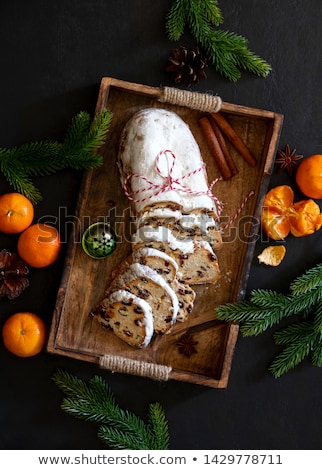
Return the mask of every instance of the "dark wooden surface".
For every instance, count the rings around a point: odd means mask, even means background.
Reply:
[[[101,374],[108,382],[120,405],[144,417],[149,403],[159,401],[164,407],[169,423],[171,449],[320,449],[322,440],[321,431],[321,370],[306,361],[295,369],[279,379],[274,379],[266,369],[278,350],[274,344],[271,330],[256,338],[238,338],[227,390],[217,390],[195,384],[173,381],[157,383],[149,379],[112,373],[98,369],[97,365],[44,352],[34,358],[24,359],[12,356],[0,342],[0,448],[5,449],[107,449],[98,439],[96,425],[78,421],[60,410],[62,395],[50,378],[58,367],[87,380],[95,374]],[[164,63],[175,44],[169,42],[164,31],[165,15],[171,3],[133,0],[57,1],[50,2],[13,0],[0,7],[1,101],[0,126],[0,147],[10,147],[38,139],[62,139],[66,128],[74,115],[81,110],[94,113],[101,77],[108,76],[157,87],[172,84],[164,72]],[[270,62],[274,71],[265,79],[244,73],[238,83],[231,83],[221,78],[212,68],[208,68],[207,79],[193,87],[194,91],[208,91],[219,94],[225,102],[273,111],[285,115],[279,146],[284,147],[286,143],[306,155],[322,152],[321,124],[322,120],[321,62],[322,16],[320,1],[278,0],[228,0],[220,2],[225,20],[224,28],[248,37],[250,48]],[[259,265],[256,256],[267,244],[265,237],[259,238],[255,246],[247,290],[247,294],[254,288],[270,288],[285,292],[293,278],[321,261],[322,231],[303,239],[287,238],[287,256],[277,269]],[[49,328],[62,275],[67,242],[63,244],[62,256],[56,264],[44,270],[31,272],[29,288],[16,301],[0,300],[0,324],[10,315],[19,310],[31,310],[43,317]],[[36,209],[36,217],[55,220],[64,236],[72,222],[82,177],[77,171],[66,171],[58,174],[34,179],[45,197]],[[16,237],[0,235],[1,247],[14,249]],[[270,184],[290,183],[288,176],[273,173]],[[1,194],[12,189],[0,174]],[[180,42],[189,45],[195,43],[187,33]]]

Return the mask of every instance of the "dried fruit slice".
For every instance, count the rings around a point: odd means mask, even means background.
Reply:
[[[279,245],[275,246],[269,246],[264,249],[261,254],[257,257],[260,263],[263,263],[270,266],[278,266],[282,261],[283,260],[286,253],[286,249],[284,245]]]

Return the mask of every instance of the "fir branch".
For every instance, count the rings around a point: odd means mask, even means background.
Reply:
[[[258,307],[248,300],[244,300],[244,301],[236,303],[228,303],[220,305],[216,308],[216,316],[220,319],[226,321],[230,321],[236,323],[241,323],[253,318],[259,311]]]
[[[310,353],[315,340],[316,340],[316,333],[314,330],[312,322],[302,322],[290,326],[280,331],[275,333],[274,337],[277,344],[283,344],[284,347],[281,353],[276,356],[276,357],[269,367],[270,372],[277,378],[290,370],[303,361]]]
[[[290,316],[294,314],[300,314],[306,317],[315,309],[318,303],[322,301],[322,287],[318,285],[309,291],[297,294],[291,295],[289,297],[290,302],[289,303],[285,310],[285,316]]]
[[[150,446],[154,449],[160,449],[164,447],[168,447],[169,443],[169,439],[168,426],[164,411],[159,403],[149,404],[148,415],[148,423],[149,437],[150,435],[152,445]]]
[[[64,371],[59,370],[54,374],[53,379],[56,384],[67,396],[63,399],[61,407],[64,411],[75,417],[88,421],[99,423],[98,437],[112,448],[118,449],[145,450],[166,450],[168,447],[168,428],[163,410],[159,404],[150,405],[148,415],[148,423],[146,424],[143,420],[127,410],[123,410],[117,405],[114,397],[105,381],[100,377],[96,376],[91,379],[88,384]]]
[[[290,301],[289,298],[275,291],[266,289],[258,289],[252,291],[250,295],[250,302],[260,307],[272,309],[277,307],[285,310],[289,304]]]
[[[167,14],[166,19],[166,28],[167,34],[170,40],[175,41],[179,40],[184,32],[185,25],[187,20],[186,18],[187,14],[186,4],[186,0],[174,0]]]
[[[204,49],[210,64],[214,65],[215,69],[224,77],[235,82],[240,78],[241,74],[240,70],[245,70],[262,77],[266,77],[271,69],[269,64],[249,49],[247,39],[240,35],[214,28],[223,22],[223,17],[217,1],[213,0],[202,1],[196,0],[174,0],[170,7],[166,19],[166,29],[169,39],[173,41],[177,41],[181,38],[186,26],[195,39]]]
[[[219,306],[216,310],[216,314],[219,319],[227,321],[231,321],[237,323],[241,323],[240,332],[245,336],[255,336],[262,333],[274,325],[279,323],[284,316],[292,310],[288,308],[290,302],[288,298],[276,292],[268,290],[258,290],[252,292],[249,301],[246,300],[238,303],[230,303]]]
[[[147,444],[138,439],[138,436],[130,433],[126,433],[116,428],[111,427],[103,425],[100,428],[98,432],[98,437],[107,445],[111,448],[121,450],[153,450]]]
[[[310,292],[311,290],[315,289],[320,286],[322,286],[322,263],[320,263],[315,266],[309,269],[290,284],[290,290],[293,295],[298,295],[304,293]]]
[[[223,21],[223,15],[218,3],[218,0],[210,0],[202,2],[202,5],[204,9],[204,14],[205,18],[209,21],[211,25],[215,26],[219,26]]]
[[[0,149],[0,168],[4,176],[13,188],[27,197],[36,205],[43,197],[32,181],[32,176],[42,176],[52,174],[64,169],[70,168],[80,170],[86,170],[100,166],[102,163],[102,157],[95,152],[103,145],[107,135],[112,117],[111,112],[106,109],[102,111],[91,121],[89,114],[82,112],[78,113],[73,119],[67,131],[65,139],[63,143],[48,141],[38,141],[24,144],[20,146],[9,149]]]
[[[321,335],[322,335],[322,302],[319,302],[317,307],[314,313],[314,330]]]
[[[318,335],[317,334],[315,341],[313,345],[312,358],[312,364],[319,367],[322,367],[322,334]]]
[[[288,326],[274,333],[275,344],[280,345],[286,345],[298,342],[301,342],[303,338],[310,337],[315,334],[312,322],[308,321],[302,321]]]
[[[16,191],[21,193],[27,196],[33,203],[39,202],[42,198],[41,192],[36,188],[31,179],[26,173],[24,169],[21,169],[20,165],[15,166],[14,163],[12,166],[11,162],[4,164],[0,161],[0,168],[4,176],[9,183]],[[1,154],[0,159],[1,160]]]
[[[318,264],[293,281],[290,286],[290,294],[286,295],[267,289],[259,289],[251,292],[249,300],[221,305],[216,310],[217,317],[225,321],[231,321],[240,324],[240,330],[243,336],[258,335],[287,317],[297,316],[301,318],[300,322],[290,326],[275,333],[274,338],[276,344],[284,347],[282,351],[273,362],[269,370],[277,377],[293,368],[309,355],[311,355],[312,364],[322,366],[322,287],[321,283],[322,271],[322,265]]]
[[[251,319],[246,322],[242,323],[240,327],[241,334],[246,337],[251,336],[257,336],[261,334],[273,326],[277,324],[281,321],[283,316],[281,311],[273,311],[266,309],[265,316],[261,315],[261,318],[257,318]]]

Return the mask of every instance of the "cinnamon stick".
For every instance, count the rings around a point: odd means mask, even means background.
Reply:
[[[227,146],[226,141],[219,127],[213,119],[210,119],[210,122],[218,141],[223,153],[228,166],[233,176],[237,175],[239,171],[238,170],[232,157]]]
[[[232,177],[231,171],[227,163],[224,155],[212,126],[210,120],[207,116],[203,116],[205,117],[200,118],[198,122],[202,132],[205,138],[209,148],[214,158],[217,165],[219,171],[223,179],[226,180]]]
[[[222,131],[238,151],[247,163],[251,166],[255,166],[257,162],[255,158],[249,149],[236,132],[231,126],[221,113],[211,113],[211,118],[215,121]]]

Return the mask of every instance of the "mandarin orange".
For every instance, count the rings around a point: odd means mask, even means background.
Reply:
[[[20,193],[13,192],[11,193],[6,193],[0,196],[0,232],[11,234],[20,233],[30,226],[34,217],[34,207],[30,200]]]
[[[322,199],[322,154],[314,154],[304,159],[299,165],[295,176],[296,182],[299,188],[303,194],[310,198],[317,199]]]
[[[261,219],[261,223],[264,230],[269,237],[275,240],[283,240],[290,232],[290,222],[288,216],[291,207],[292,207],[294,199],[294,193],[291,187],[287,185],[281,185],[273,188],[266,194],[262,210]]]
[[[8,351],[20,357],[30,357],[39,353],[43,348],[45,344],[47,334],[47,330],[44,321],[37,315],[31,312],[19,312],[10,316],[5,322],[2,328],[2,334],[3,342]]]
[[[36,268],[41,268],[46,267],[52,264],[57,260],[61,247],[61,243],[59,233],[56,228],[44,223],[36,223],[27,228],[19,237],[17,247],[18,252],[21,258],[30,266]]]
[[[283,240],[289,235],[291,227],[286,211],[282,212],[279,210],[272,207],[263,207],[261,217],[261,223],[264,230],[269,237],[274,240]]]
[[[267,194],[264,200],[264,205],[262,209],[261,220],[261,224],[263,229],[269,237],[275,240],[284,240],[289,233],[297,237],[300,237],[312,234],[322,226],[322,216],[319,205],[312,199],[307,199],[293,203],[293,198],[294,194],[292,189],[287,185],[282,185],[271,189]]]
[[[298,237],[309,235],[320,229],[322,224],[322,215],[320,211],[320,208],[316,202],[311,199],[296,202],[293,206],[293,210],[290,215],[291,232],[293,236]]]

